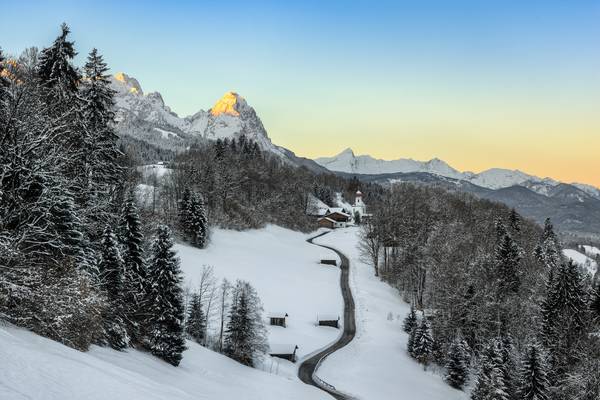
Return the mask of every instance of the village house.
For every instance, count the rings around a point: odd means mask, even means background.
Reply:
[[[268,316],[269,322],[271,326],[280,326],[285,328],[287,326],[286,321],[287,316],[288,318],[288,314],[284,312],[273,312],[268,314]]]
[[[297,359],[296,352],[299,347],[297,345],[289,344],[273,344],[275,345],[270,345],[270,349],[269,356],[285,359],[292,362],[296,362]]]

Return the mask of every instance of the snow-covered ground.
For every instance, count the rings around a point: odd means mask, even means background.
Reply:
[[[584,247],[586,254],[596,257],[594,256],[600,255],[600,249],[594,246],[587,245],[583,245],[583,246]]]
[[[77,351],[22,329],[1,325],[0,330],[0,399],[13,400],[169,400],[229,399],[264,400],[292,399],[299,400],[325,400],[331,398],[319,390],[300,382],[246,367],[223,356],[190,342],[179,367],[174,367],[146,353],[133,350],[122,352],[94,346],[87,354]]]
[[[356,304],[357,333],[355,339],[347,346],[328,357],[318,370],[317,375],[340,390],[362,399],[395,400],[399,399],[422,400],[443,400],[466,399],[467,395],[463,392],[453,389],[444,383],[442,377],[424,369],[406,354],[407,335],[401,330],[402,320],[409,311],[409,306],[402,301],[397,291],[374,276],[372,268],[361,261],[357,247],[358,239],[358,228],[348,228],[335,231],[316,240],[314,242],[328,245],[341,251],[349,257],[351,270],[350,274],[351,286]],[[390,321],[388,317],[390,313],[394,317]]]
[[[337,259],[335,253],[304,242],[310,236],[272,225],[263,229],[240,232],[229,230],[217,229],[212,233],[210,245],[205,249],[197,249],[180,243],[176,247],[187,284],[193,288],[198,285],[204,265],[212,266],[217,279],[226,278],[231,281],[238,279],[249,281],[256,289],[264,305],[265,317],[271,312],[283,312],[288,314],[287,327],[268,326],[270,344],[277,345],[288,344],[299,345],[297,356],[302,357],[335,341],[340,333],[338,329],[316,325],[317,314],[343,314],[343,300],[339,286],[340,272],[337,267],[319,264],[322,255]],[[285,361],[278,361],[281,365],[279,372],[292,376],[296,376],[296,368]]]
[[[591,258],[584,254],[583,254],[576,250],[572,249],[564,249],[563,253],[566,258],[573,260],[573,262],[579,265],[585,269],[592,277],[596,273],[597,267],[597,263]]]

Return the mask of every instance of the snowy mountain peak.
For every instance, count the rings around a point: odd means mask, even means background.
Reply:
[[[210,110],[210,114],[216,117],[222,114],[225,114],[235,116],[240,116],[240,108],[247,107],[247,103],[240,95],[235,92],[227,92],[222,98],[218,100],[215,104]]]
[[[131,77],[126,74],[122,72],[118,72],[118,73],[114,75],[114,80],[121,85],[116,85],[118,93],[125,92],[137,95],[143,95],[142,89],[139,83],[135,78]]]

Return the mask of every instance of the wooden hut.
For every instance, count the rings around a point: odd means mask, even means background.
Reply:
[[[333,314],[319,314],[317,317],[318,325],[321,326],[328,326],[332,327],[339,328],[339,322],[340,318],[339,315]]]
[[[296,352],[299,347],[297,345],[287,344],[270,344],[270,349],[269,356],[285,359],[292,362],[296,362],[297,359]]]
[[[288,318],[288,314],[284,312],[273,312],[268,314],[269,321],[270,325],[275,326],[280,326],[285,328],[287,326],[286,321],[287,316]]]

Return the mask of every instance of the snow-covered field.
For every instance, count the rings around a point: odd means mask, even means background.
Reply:
[[[180,367],[174,367],[146,353],[133,350],[122,352],[94,346],[87,354],[77,351],[19,328],[0,325],[0,399],[15,400],[174,400],[224,399],[267,400],[289,399],[300,400],[319,400],[330,399],[322,391],[299,382],[247,367],[189,341]]]
[[[210,246],[203,250],[180,244],[176,246],[187,284],[193,288],[199,284],[203,265],[213,266],[215,275],[220,279],[225,278],[231,281],[238,279],[249,281],[256,289],[264,305],[265,317],[271,312],[283,312],[288,314],[287,327],[268,326],[269,342],[274,345],[291,344],[300,346],[296,355],[302,357],[335,341],[341,331],[336,328],[316,326],[317,314],[343,314],[343,301],[339,285],[340,272],[337,267],[319,264],[321,255],[327,254],[331,258],[337,258],[335,253],[304,242],[310,236],[272,225],[263,229],[240,232],[220,229],[215,230],[212,234]],[[295,375],[297,370],[288,368],[288,373]],[[285,360],[279,363],[289,364]]]
[[[563,253],[566,258],[573,260],[573,262],[579,265],[585,269],[592,277],[596,273],[597,267],[597,263],[591,258],[586,255],[581,253],[576,250],[572,249],[564,249]]]
[[[316,375],[340,390],[362,399],[393,400],[399,399],[416,400],[443,400],[466,399],[467,395],[463,392],[453,389],[444,383],[442,377],[429,371],[424,371],[423,367],[409,357],[406,352],[407,335],[401,329],[402,320],[409,310],[409,306],[402,301],[397,291],[374,276],[372,268],[361,261],[357,247],[358,239],[358,228],[348,228],[341,230],[337,230],[316,240],[315,242],[328,245],[341,251],[349,257],[351,270],[350,274],[351,286],[356,304],[357,335],[351,343],[325,360]],[[391,312],[393,320],[387,319]]]

